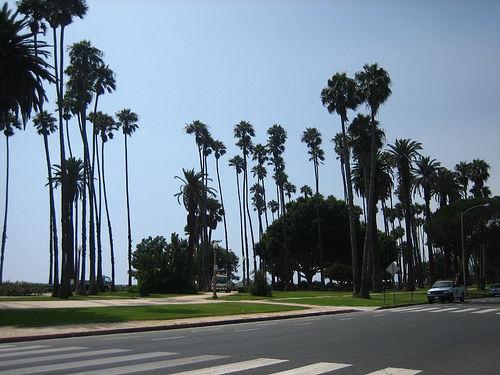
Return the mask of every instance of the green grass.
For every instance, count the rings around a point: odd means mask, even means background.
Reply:
[[[240,293],[231,296],[223,297],[221,299],[238,301],[239,300],[266,299],[277,303],[281,302],[302,304],[326,306],[381,306],[394,304],[394,296],[392,291],[387,291],[385,302],[383,293],[372,293],[370,299],[365,299],[353,297],[351,292],[332,292],[310,291],[293,291],[289,292],[279,291],[274,291],[272,297],[254,297],[247,293]],[[426,302],[426,296],[425,291],[413,292],[413,298],[411,292],[396,292],[396,297],[395,304],[419,303]]]
[[[185,318],[260,313],[299,310],[304,308],[268,304],[228,303],[197,304],[150,306],[118,307],[74,308],[68,308],[1,310],[0,326],[31,327],[77,324],[108,323],[149,320],[167,320]]]
[[[138,292],[120,291],[115,292],[102,292],[97,295],[93,295],[85,296],[75,295],[69,298],[69,300],[102,300],[125,299],[137,299],[141,298]],[[56,301],[59,299],[46,295],[38,295],[36,296],[0,296],[0,303],[4,301]],[[181,296],[186,294],[151,294],[146,298],[164,298]]]

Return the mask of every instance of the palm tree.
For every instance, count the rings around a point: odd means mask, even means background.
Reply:
[[[391,80],[389,74],[375,63],[371,65],[365,64],[362,71],[356,73],[355,77],[359,88],[359,94],[362,101],[367,103],[370,108],[371,138],[370,181],[367,191],[367,209],[368,213],[367,218],[368,220],[366,228],[361,287],[360,295],[369,299],[369,275],[371,274],[369,264],[369,254],[373,252],[374,225],[373,225],[375,216],[372,212],[375,207],[373,206],[374,198],[374,190],[376,167],[376,156],[377,150],[376,133],[376,123],[375,118],[381,105],[386,101],[391,94],[391,88],[390,90]]]
[[[419,155],[419,152],[422,148],[421,143],[408,139],[396,139],[393,145],[389,145],[389,151],[395,158],[397,165],[400,196],[404,209],[406,240],[406,246],[408,270],[407,290],[410,291],[414,290],[414,270],[413,255],[412,232],[412,212],[411,207],[412,203],[411,194],[412,187],[414,183],[414,176],[412,172],[413,164]]]
[[[345,169],[349,215],[351,253],[353,276],[353,294],[356,295],[360,293],[360,281],[359,264],[358,260],[355,221],[355,209],[353,201],[353,196],[349,150],[346,132],[345,125],[348,120],[347,115],[347,110],[350,109],[354,110],[359,104],[358,91],[356,83],[353,79],[347,77],[346,73],[337,73],[328,80],[327,85],[321,92],[322,103],[327,109],[329,113],[335,112],[340,116],[342,133],[342,148],[343,156],[342,160],[345,164]]]
[[[473,187],[471,188],[471,192],[475,198],[480,198],[482,197],[487,198],[491,193],[490,189],[484,184],[490,176],[489,171],[490,165],[481,159],[474,159],[471,164],[471,180],[473,183]]]
[[[262,188],[262,192],[264,201],[264,213],[266,225],[266,229],[268,226],[268,222],[267,205],[265,204],[267,201],[266,197],[265,180],[267,176],[267,171],[265,165],[269,160],[267,146],[262,144],[256,144],[254,147],[252,159],[258,163],[252,169],[253,178],[257,177],[257,181],[261,184]]]
[[[248,280],[247,279],[248,270],[247,265],[249,263],[244,260],[248,259],[248,243],[244,237],[243,222],[243,214],[241,198],[239,178],[239,174],[241,174],[243,170],[244,160],[238,154],[228,161],[230,166],[235,168],[237,187],[238,197],[238,201],[240,224],[240,236],[241,242],[242,260],[242,264],[243,282],[246,286]]]
[[[311,187],[307,185],[303,185],[300,189],[300,193],[303,194],[304,194],[304,198],[307,199],[307,198],[312,196],[313,194]]]
[[[271,156],[269,159],[271,165],[273,165],[274,176],[273,176],[276,182],[276,201],[279,206],[278,211],[278,217],[280,213],[280,208],[284,212],[285,203],[281,201],[280,192],[283,189],[277,184],[276,174],[285,169],[284,161],[282,155],[285,150],[285,143],[287,136],[286,130],[279,124],[275,124],[267,130],[268,138],[267,148]]]
[[[188,170],[183,169],[183,177],[176,176],[174,177],[182,182],[179,193],[175,194],[180,205],[181,201],[187,212],[187,222],[185,230],[188,235],[188,251],[190,262],[189,271],[192,276],[191,262],[194,254],[194,250],[198,243],[199,235],[199,221],[200,207],[205,196],[209,194],[214,195],[213,190],[205,185],[203,173],[194,171],[194,169]]]
[[[9,189],[9,145],[9,138],[14,135],[15,129],[21,129],[21,125],[14,114],[11,112],[9,116],[4,116],[0,123],[0,131],[4,131],[3,132],[6,138],[6,173],[5,182],[6,186],[5,193],[5,199],[4,216],[2,238],[0,258],[0,286],[3,281],[3,272],[4,256],[6,244],[7,234],[8,201]]]
[[[279,204],[278,202],[274,200],[270,200],[267,205],[268,207],[271,212],[273,221],[275,220],[274,214],[278,212],[279,210]],[[312,196],[312,191],[311,194]]]
[[[458,180],[456,173],[444,167],[438,167],[434,189],[437,200],[441,208],[456,201],[460,198],[460,192],[462,189]]]
[[[246,221],[248,217],[248,220],[252,245],[253,260],[254,266],[254,272],[257,271],[257,266],[255,252],[255,244],[253,230],[248,201],[249,194],[248,193],[249,188],[248,183],[248,156],[253,152],[253,144],[252,139],[255,135],[253,125],[246,121],[240,121],[234,128],[234,135],[237,140],[236,145],[241,149],[244,163],[243,164],[243,218],[245,238],[247,238],[246,225]],[[249,270],[249,265],[248,252],[247,255],[247,270]],[[249,278],[248,272],[247,277]]]
[[[344,201],[348,202],[347,193],[346,179],[345,166],[343,146],[343,137],[341,132],[335,134],[334,138],[331,139],[332,144],[333,142],[334,147],[334,151],[337,156],[336,160],[340,160],[341,173],[343,185]]]
[[[301,141],[307,145],[308,149],[308,153],[310,156],[309,160],[313,162],[313,166],[315,181],[316,193],[316,214],[318,238],[318,246],[320,258],[320,276],[322,289],[325,289],[324,267],[325,267],[324,261],[322,236],[319,206],[319,164],[324,161],[324,152],[321,146],[322,141],[321,134],[316,128],[306,128],[302,135]]]
[[[229,251],[228,239],[227,230],[227,225],[225,211],[223,196],[220,177],[219,168],[219,161],[220,157],[226,154],[226,147],[222,141],[217,140],[213,140],[212,144],[212,148],[216,162],[216,169],[218,185],[222,211],[222,215],[224,227],[225,243],[225,250]],[[227,267],[227,272],[229,272],[229,264]]]
[[[42,80],[53,82],[54,78],[48,70],[51,66],[43,60],[50,54],[45,50],[47,45],[43,42],[35,42],[33,39],[37,33],[24,33],[25,29],[29,28],[33,21],[26,17],[17,20],[19,13],[8,10],[8,5],[6,2],[0,10],[0,24],[2,28],[0,35],[0,54],[2,58],[0,62],[0,71],[10,73],[3,74],[0,83],[0,121],[8,122],[13,113],[16,117],[20,114],[24,124],[30,116],[33,108],[40,110],[43,103],[46,98]]]
[[[455,165],[455,171],[457,174],[457,179],[463,189],[463,198],[467,200],[468,188],[468,184],[470,179],[471,181],[472,167],[472,163],[468,163],[464,161],[462,161]]]
[[[96,112],[95,121],[94,125],[97,129],[101,138],[101,158],[102,180],[104,199],[107,222],[110,247],[111,269],[111,280],[112,278],[111,290],[115,291],[115,272],[114,249],[113,236],[108,203],[107,194],[105,172],[105,145],[108,140],[113,139],[114,133],[118,128],[113,117],[100,112]],[[101,216],[99,211],[99,219],[101,222]]]
[[[427,240],[429,263],[430,279],[431,282],[435,281],[435,269],[432,245],[429,237],[428,228],[430,225],[431,216],[430,205],[430,201],[434,192],[434,187],[437,177],[437,172],[441,164],[434,159],[421,156],[415,163],[415,167],[414,172],[416,176],[415,184],[417,188],[422,190],[425,206],[424,210],[425,214],[425,225]]]
[[[131,287],[132,283],[132,239],[131,235],[130,212],[129,189],[128,162],[128,150],[127,137],[130,137],[137,129],[138,115],[129,109],[124,109],[116,113],[117,119],[118,119],[117,124],[118,128],[121,128],[124,135],[125,166],[126,178],[126,191],[127,213],[128,244],[128,286]]]
[[[263,188],[260,183],[256,183],[250,187],[250,192],[252,195],[251,199],[252,201],[252,205],[254,206],[254,210],[257,211],[259,224],[259,242],[262,238],[263,234],[263,228],[262,215],[266,205],[264,198]]]
[[[84,168],[84,164],[81,160],[71,157],[64,161],[64,166],[58,165],[53,166],[54,172],[53,180],[55,187],[56,187],[66,182],[68,198],[73,203],[82,192],[85,183]],[[70,267],[74,267],[74,264],[63,258],[74,251],[73,247],[63,254],[61,275],[68,275],[70,271],[64,268]],[[60,292],[67,290],[68,295],[60,295],[61,298],[67,298],[72,295],[70,285],[70,279],[62,277]],[[73,217],[72,212],[70,212],[69,219],[70,217],[68,237],[72,247],[74,243],[73,222],[72,223]],[[85,281],[83,284],[83,289],[85,286]]]
[[[283,187],[287,197],[288,197],[289,203],[291,202],[292,193],[293,194],[297,193],[296,192],[296,186],[292,183],[290,181],[286,180],[286,181],[283,185]]]
[[[47,112],[44,111],[37,114],[34,119],[33,123],[37,130],[38,134],[43,136],[44,145],[47,168],[48,183],[49,189],[49,215],[50,219],[49,244],[49,262],[50,266],[49,275],[49,284],[52,284],[53,276],[53,272],[58,275],[57,267],[58,269],[58,246],[57,227],[54,197],[54,187],[52,181],[52,173],[50,155],[48,141],[48,136],[56,131],[57,131],[56,118]]]

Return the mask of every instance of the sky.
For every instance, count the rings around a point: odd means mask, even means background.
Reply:
[[[482,158],[491,165],[489,185],[494,195],[500,195],[500,2],[496,1],[283,1],[232,1],[88,0],[89,11],[83,20],[78,19],[66,29],[65,39],[68,45],[85,39],[104,52],[104,60],[116,74],[117,90],[100,98],[100,110],[110,114],[129,107],[139,115],[139,128],[129,141],[129,158],[132,235],[134,247],[144,237],[162,235],[168,238],[172,232],[183,234],[187,214],[174,197],[181,183],[173,178],[185,169],[198,168],[197,150],[192,136],[185,134],[183,126],[197,119],[209,125],[213,137],[224,142],[229,152],[221,160],[221,177],[229,231],[229,247],[239,254],[239,222],[234,170],[227,167],[227,160],[238,153],[233,136],[233,126],[242,120],[249,121],[256,129],[255,143],[266,143],[266,129],[277,122],[288,131],[285,160],[290,181],[300,188],[304,183],[314,187],[312,166],[300,137],[306,127],[316,127],[322,132],[326,159],[320,170],[320,190],[325,195],[343,196],[340,168],[330,141],[340,129],[340,119],[321,106],[320,91],[335,72],[347,72],[351,77],[366,64],[377,63],[389,72],[392,80],[392,95],[380,109],[378,118],[385,131],[388,145],[400,138],[409,138],[423,143],[422,155],[429,155],[451,169],[459,162]],[[47,282],[49,270],[48,251],[49,208],[43,142],[29,122],[25,132],[18,132],[10,141],[11,165],[7,246],[5,255],[4,280]],[[127,257],[127,234],[123,134],[118,135],[106,145],[106,174],[116,258],[117,283],[126,283]],[[0,142],[0,202],[3,213],[5,167],[5,141]],[[110,274],[109,248],[103,227],[104,274]],[[72,123],[70,130],[74,152],[81,155],[76,124]],[[50,138],[53,162],[57,163],[58,148],[56,136]],[[54,86],[46,86],[50,102],[45,108],[53,110]],[[223,240],[223,227],[221,223],[213,238]],[[210,170],[216,184],[213,158]],[[368,112],[363,105],[357,112]],[[8,0],[11,9],[16,2]]]

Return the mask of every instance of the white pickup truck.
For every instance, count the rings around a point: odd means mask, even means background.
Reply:
[[[465,295],[463,288],[456,286],[453,281],[436,281],[432,286],[427,292],[427,299],[429,303],[433,303],[435,299],[443,302],[447,301],[452,302],[456,300],[464,301]]]

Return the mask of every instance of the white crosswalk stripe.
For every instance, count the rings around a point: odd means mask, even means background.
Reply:
[[[429,307],[427,308],[423,308],[410,311],[412,312],[423,312],[432,311],[440,309],[439,307]]]
[[[18,347],[14,347],[4,348],[0,349],[0,353],[10,352],[17,351],[32,349],[42,348],[46,348],[49,346],[39,345],[33,345],[35,346]]]
[[[12,369],[4,371],[0,371],[0,375],[20,375],[41,373],[48,372],[52,372],[60,370],[65,370],[82,367],[102,365],[111,364],[129,361],[142,360],[161,357],[175,354],[177,353],[165,352],[153,352],[149,353],[135,354],[123,356],[95,359],[91,360],[77,361],[39,366],[35,366]]]
[[[421,370],[417,370],[400,368],[389,368],[391,367],[387,368],[366,374],[367,375],[414,375],[422,372]]]
[[[480,314],[492,312],[500,310],[497,308],[489,308],[491,309],[486,309],[478,311],[471,312],[474,314]]]
[[[121,353],[130,351],[131,350],[117,349],[106,349],[104,350],[98,350],[82,352],[73,353],[59,354],[54,355],[33,357],[18,359],[4,361],[0,362],[0,367],[11,366],[31,363],[34,362],[38,364],[42,362],[47,362],[66,359],[88,357],[101,355],[105,355]]]
[[[3,344],[1,345],[0,346],[0,351],[6,348],[10,348],[18,346],[14,344]]]
[[[351,364],[332,363],[326,362],[320,362],[301,367],[283,371],[271,374],[272,375],[317,375],[340,369],[351,366],[353,365]]]
[[[445,312],[449,311],[458,310],[458,308],[457,307],[454,307],[450,308],[440,308],[437,310],[431,312]]]
[[[215,360],[225,358],[228,356],[210,355],[200,355],[202,356],[197,356],[173,359],[169,360],[158,361],[135,365],[123,366],[92,371],[88,371],[70,374],[71,375],[121,375],[161,369],[178,366],[191,364]]]
[[[29,355],[44,354],[57,352],[72,351],[78,350],[85,349],[84,347],[69,347],[63,348],[65,347],[61,348],[56,348],[46,349],[19,351],[19,350],[6,353],[0,353],[0,358],[8,358],[12,357]],[[31,348],[30,347],[26,347],[22,349],[29,348]]]
[[[256,359],[217,366],[194,370],[177,373],[173,375],[219,375],[232,373],[276,364],[280,363],[287,362],[287,360],[265,358]]]
[[[464,309],[459,309],[454,311],[450,311],[450,313],[461,313],[468,312],[476,310],[478,310],[478,308],[468,308]]]

